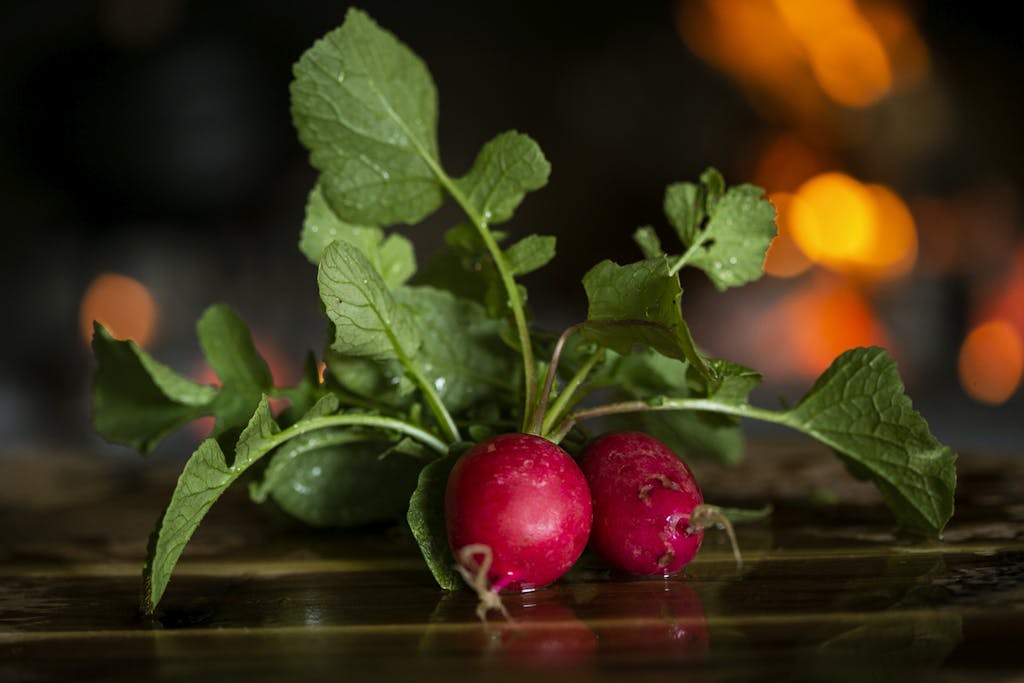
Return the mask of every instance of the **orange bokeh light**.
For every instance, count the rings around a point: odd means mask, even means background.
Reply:
[[[774,136],[760,151],[753,172],[751,182],[770,192],[792,192],[807,179],[822,172],[835,165],[820,149],[809,145],[795,133],[790,132]]]
[[[860,10],[869,24],[873,27],[888,53],[893,69],[893,87],[907,87],[919,84],[929,76],[931,69],[931,57],[927,46],[922,36],[917,30],[913,20],[904,8],[889,2],[875,2],[860,3]]]
[[[153,296],[143,284],[131,277],[115,273],[104,273],[97,276],[88,286],[81,299],[79,312],[80,324],[83,336],[87,342],[93,337],[93,321],[101,323],[115,338],[130,339],[140,346],[145,348],[151,341],[156,327],[157,307]]]
[[[872,243],[863,260],[868,262],[864,265],[875,279],[890,279],[907,274],[913,267],[916,261],[918,249],[917,228],[912,214],[905,202],[898,195],[888,188],[879,184],[865,185],[873,202],[875,221],[872,232]]]
[[[773,349],[772,355],[759,361],[774,374],[805,379],[814,379],[828,367],[837,356],[850,348],[875,345],[891,348],[889,335],[866,296],[850,282],[823,271],[815,271],[814,276],[776,303],[764,310],[759,320],[755,336],[757,348]],[[777,349],[786,349],[785,353],[777,353]]]
[[[834,101],[853,108],[866,107],[876,102],[890,91],[892,84],[892,72],[887,52],[879,36],[852,0],[833,0],[814,2],[802,0],[775,0],[774,5],[786,25],[804,49],[807,61],[819,86]]]
[[[1024,375],[1024,343],[1018,330],[1006,320],[991,320],[977,326],[968,334],[961,347],[958,359],[958,371],[961,384],[968,395],[976,401],[992,405],[1003,404],[1016,392]]]
[[[779,192],[770,194],[770,199],[775,206],[777,211],[776,221],[777,229],[777,235],[772,241],[765,256],[764,271],[768,275],[776,277],[794,277],[801,274],[811,267],[811,262],[796,244],[792,238],[790,225],[790,214],[793,203],[801,201],[794,195],[786,192]]]
[[[799,187],[791,204],[787,221],[792,240],[811,261],[840,272],[870,280],[886,280],[905,275],[913,268],[917,252],[917,235],[914,220],[905,203],[888,188],[875,184],[864,184],[843,173],[827,172],[813,177]]]
[[[930,58],[925,44],[903,4],[890,0],[862,3],[851,0],[679,0],[678,31],[690,49],[736,78],[757,101],[769,96],[773,102],[802,118],[818,118],[828,101],[852,108],[863,108],[875,104],[896,88],[919,83],[929,72]]]

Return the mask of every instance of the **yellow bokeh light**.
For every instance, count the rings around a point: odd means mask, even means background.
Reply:
[[[958,359],[958,371],[961,383],[966,393],[976,401],[992,405],[1003,404],[1016,392],[1024,375],[1024,341],[1014,326],[1003,320],[994,320],[980,324],[971,331],[962,344]]]
[[[848,175],[837,172],[828,172],[813,177],[799,187],[796,194],[801,199],[792,206],[790,228],[794,241],[811,260],[841,270],[872,244],[873,238],[872,232],[875,219],[872,198],[863,185]]]
[[[890,279],[906,274],[915,263],[917,251],[917,235],[914,220],[905,203],[891,190],[881,185],[862,183],[848,175],[837,172],[828,172],[813,177],[799,187],[788,213],[789,230],[794,242],[809,259],[831,269],[862,278],[876,280]]]
[[[907,274],[915,263],[918,250],[917,230],[914,219],[905,202],[891,190],[883,185],[871,184],[866,186],[874,204],[875,224],[872,233],[872,244],[865,254],[863,266],[874,279],[889,279]]]
[[[87,341],[93,337],[93,320],[101,323],[115,338],[132,340],[144,348],[151,342],[156,325],[157,308],[154,298],[143,284],[131,277],[115,273],[104,273],[99,275],[90,283],[81,299],[79,315],[82,334]]]

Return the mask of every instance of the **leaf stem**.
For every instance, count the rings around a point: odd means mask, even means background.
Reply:
[[[561,354],[568,337],[582,327],[585,323],[579,323],[566,328],[558,338],[552,352],[552,356],[545,374],[545,381],[526,433],[540,434],[546,417],[547,406],[556,376]]]
[[[513,276],[504,260],[503,254],[487,225],[487,217],[479,214],[450,176],[442,168],[435,152],[425,147],[399,114],[392,108],[387,98],[381,94],[371,79],[371,84],[389,115],[406,133],[419,154],[451,197],[458,203],[474,225],[493,260],[498,271],[508,298],[508,304],[512,311],[524,366],[524,411],[522,429],[529,425],[534,408],[536,376],[535,360],[523,303]],[[450,416],[446,421],[448,427],[455,428]]]
[[[431,411],[440,424],[445,436],[451,444],[461,441],[460,432],[451,414],[444,404],[435,387],[422,373],[416,364],[408,361],[403,356],[402,360],[406,368],[412,376],[414,381],[420,388]]]
[[[577,390],[587,377],[596,364],[604,359],[604,349],[600,348],[591,354],[580,368],[569,381],[558,396],[547,415],[543,416],[541,435],[547,434],[558,419],[567,409]]]
[[[270,441],[268,451],[290,439],[315,430],[331,427],[344,426],[362,426],[390,430],[404,434],[418,441],[441,455],[448,454],[448,445],[430,433],[416,426],[398,419],[384,416],[356,414],[334,414],[303,420],[275,434]]]
[[[537,402],[537,406],[526,431],[535,434],[547,434],[552,426],[569,404],[576,391],[596,364],[602,359],[603,353],[600,349],[589,357],[585,364],[581,367],[559,395],[554,406],[548,412],[548,403],[554,384],[561,355],[568,338],[574,333],[584,328],[645,327],[668,330],[665,326],[651,321],[636,319],[623,319],[619,320],[587,320],[570,326],[562,332],[555,344],[545,377],[545,383]],[[694,350],[695,360],[699,360],[692,341],[686,329],[686,339]],[[694,363],[701,370],[700,363]]]
[[[524,411],[521,429],[526,432],[532,423],[535,411],[536,371],[534,354],[523,302],[513,275],[505,262],[504,254],[488,228],[487,217],[479,214],[452,179],[435,163],[431,162],[435,173],[446,190],[461,207],[476,229],[493,261],[501,279],[513,317],[524,367]]]
[[[579,410],[568,414],[551,433],[550,439],[556,443],[562,440],[579,421],[616,414],[650,411],[685,410],[705,411],[760,420],[789,426],[793,426],[785,414],[758,408],[745,404],[733,404],[705,398],[696,399],[676,398],[654,402],[635,400],[612,403]]]
[[[679,256],[669,269],[669,275],[672,276],[677,275],[680,270],[684,267],[692,256],[703,246],[704,240],[699,237],[693,244],[689,246],[685,252]]]

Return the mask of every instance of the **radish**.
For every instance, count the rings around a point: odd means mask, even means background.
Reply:
[[[613,569],[637,575],[670,575],[679,571],[695,557],[701,545],[704,527],[722,523],[732,538],[732,529],[717,507],[704,504],[701,491],[689,467],[664,443],[642,432],[618,432],[601,436],[588,445],[581,457],[581,466],[592,492],[594,520],[590,542],[593,549]]]
[[[592,524],[592,502],[587,482],[580,468],[568,453],[553,443],[538,436],[521,433],[495,435],[478,443],[461,455],[450,473],[445,492],[445,519],[448,541],[463,576],[480,595],[482,613],[491,608],[502,609],[496,594],[503,590],[529,590],[550,584],[563,575],[579,558],[586,546]]]

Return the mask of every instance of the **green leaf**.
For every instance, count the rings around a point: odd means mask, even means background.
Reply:
[[[307,200],[299,246],[301,251],[311,263],[318,264],[325,247],[336,240],[344,240],[360,248],[368,257],[376,251],[383,237],[383,232],[379,227],[371,225],[357,225],[343,221],[331,208],[324,197],[321,185],[317,183],[311,190]]]
[[[418,360],[427,379],[436,389],[449,410],[456,413],[499,399],[510,404],[516,397],[516,379],[519,359],[502,340],[500,334],[505,324],[488,316],[483,307],[477,303],[456,297],[449,292],[428,287],[404,287],[395,291],[395,297],[415,322],[422,343]]]
[[[443,238],[447,247],[468,259],[477,260],[489,257],[489,252],[475,225],[470,222],[462,222],[445,231]],[[505,231],[488,229],[496,243],[501,243],[507,239],[508,235]]]
[[[131,340],[115,340],[101,324],[94,323],[93,351],[97,364],[92,387],[93,424],[97,432],[106,439],[133,447],[143,453],[150,453],[164,437],[195,419],[209,413],[218,391],[212,386],[195,383],[155,360]]]
[[[739,405],[746,403],[751,392],[762,382],[763,378],[761,374],[749,368],[732,362],[719,359],[713,359],[708,361],[713,371],[714,380],[709,389],[709,397]]]
[[[509,220],[527,192],[541,188],[547,183],[551,167],[536,142],[526,135],[515,131],[508,131],[500,134],[484,145],[468,174],[454,181],[456,185],[485,223],[498,224]]]
[[[677,183],[666,188],[664,203],[665,215],[687,250],[673,264],[672,273],[677,272],[685,264],[702,269],[719,290],[742,285],[761,278],[766,251],[776,233],[775,210],[760,188],[747,184],[726,189],[721,175],[713,169],[708,169],[701,175],[701,184]]]
[[[399,306],[379,273],[358,248],[345,242],[334,242],[325,249],[321,259],[318,278],[320,293],[328,317],[335,327],[335,335],[330,347],[341,354],[378,360],[396,359],[405,363],[414,358],[421,342],[414,322],[409,314]]]
[[[323,430],[314,434],[298,437],[276,452],[270,466],[274,468],[274,478],[270,481],[269,496],[283,511],[302,522],[315,527],[352,527],[375,523],[401,520],[405,517],[410,497],[415,488],[424,462],[402,454],[381,458],[381,453],[393,445],[365,441],[366,436],[347,431],[334,435],[337,430]]]
[[[443,201],[443,189],[438,179],[437,124],[437,95],[430,73],[422,60],[392,34],[378,26],[366,13],[349,8],[343,25],[313,43],[296,64],[290,90],[292,118],[301,142],[309,149],[311,163],[321,174],[321,184],[328,204],[341,219],[355,224],[370,225],[415,224],[437,209]]]
[[[555,249],[556,237],[531,234],[507,248],[503,253],[510,272],[515,276],[521,276],[539,269],[551,261],[555,256]]]
[[[330,348],[339,354],[377,361],[396,360],[419,389],[422,397],[447,438],[452,441],[459,441],[458,428],[440,396],[437,384],[424,375],[426,367],[416,358],[422,342],[413,316],[400,306],[377,272],[357,248],[344,242],[335,242],[326,249],[321,261],[319,275],[320,293],[328,317],[334,328],[334,340]],[[452,335],[450,328],[442,338]]]
[[[376,256],[375,265],[386,285],[391,289],[407,282],[416,272],[416,259],[414,245],[408,238],[396,233],[387,236],[379,246]]]
[[[332,393],[326,393],[326,389],[321,381],[319,364],[315,356],[311,353],[307,355],[300,381],[294,386],[278,389],[277,394],[288,401],[288,407],[277,416],[279,423],[285,426],[290,425],[313,408],[320,402],[329,397],[338,400]]]
[[[444,512],[444,500],[447,481],[451,471],[458,459],[458,453],[434,461],[425,466],[420,473],[417,486],[409,501],[407,521],[429,569],[440,587],[447,590],[457,590],[465,584],[455,567],[456,563],[448,544]]]
[[[262,400],[238,440],[233,461],[229,464],[216,440],[207,438],[187,461],[170,501],[158,525],[144,569],[145,594],[143,600],[144,612],[152,613],[162,598],[174,569],[186,545],[211,507],[236,479],[275,445],[274,436],[280,430],[271,415],[268,403]]]
[[[649,411],[609,417],[609,428],[625,430],[629,429],[643,431],[662,441],[683,458],[705,458],[729,464],[737,463],[743,458],[745,444],[739,421],[731,417],[703,411],[675,411],[667,412]],[[619,396],[630,399],[645,400],[660,396],[687,397],[699,393],[700,386],[692,386],[688,364],[653,352],[633,353],[614,362],[610,380]]]
[[[483,275],[483,269],[488,268],[494,273],[493,265],[484,261],[467,259],[452,249],[446,249],[434,253],[417,273],[411,284],[418,286],[429,286],[451,292],[460,298],[484,304],[487,290],[490,286],[489,282],[498,279]]]
[[[690,183],[674,183],[666,188],[663,203],[664,212],[670,224],[675,230],[681,242],[685,245],[690,245],[696,243],[702,226],[707,216],[705,208],[705,192],[703,187]]]
[[[763,190],[751,185],[742,185],[728,189],[714,209],[702,236],[702,246],[691,258],[691,264],[703,270],[719,290],[740,286],[756,280],[762,276],[765,256],[770,243],[776,234],[775,210],[772,204],[764,197]]]
[[[599,263],[584,275],[583,282],[588,300],[588,323],[597,323],[584,328],[583,334],[593,341],[622,355],[626,355],[638,345],[646,345],[671,358],[687,361],[706,373],[705,362],[695,346],[680,309],[682,290],[677,277],[669,274],[667,262],[664,258],[646,260],[622,266],[608,260]]]
[[[906,394],[895,363],[884,349],[873,347],[853,349],[839,356],[795,407],[783,414],[781,422],[815,437],[861,468],[873,480],[901,526],[937,536],[953,514],[956,479],[954,450],[940,444],[930,432],[924,418],[915,410]]]
[[[726,184],[722,175],[716,169],[708,167],[701,175],[700,180],[705,198],[704,203],[708,213],[713,213],[722,196],[726,193]]]
[[[649,226],[645,226],[638,229],[633,236],[634,240],[640,248],[646,260],[647,259],[653,259],[665,256],[659,239],[653,227]]]
[[[362,399],[363,404],[378,409],[398,408],[408,406],[416,389],[415,383],[409,379],[402,364],[396,360],[375,360],[367,358],[350,356],[328,349],[325,354],[326,366],[325,382],[330,389],[351,395],[355,398]]]
[[[207,361],[222,383],[211,408],[216,421],[212,436],[219,435],[230,429],[240,426],[248,420],[264,394],[273,388],[273,380],[268,366],[255,347],[250,333],[244,322],[229,308],[223,305],[215,305],[208,308],[199,319],[197,326],[200,343]]]
[[[414,248],[410,240],[398,234],[386,235],[380,227],[353,225],[342,221],[328,205],[318,183],[309,194],[300,241],[300,249],[312,263],[318,264],[325,248],[334,241],[346,241],[359,248],[380,274],[388,287],[393,288],[407,281],[417,271]]]

